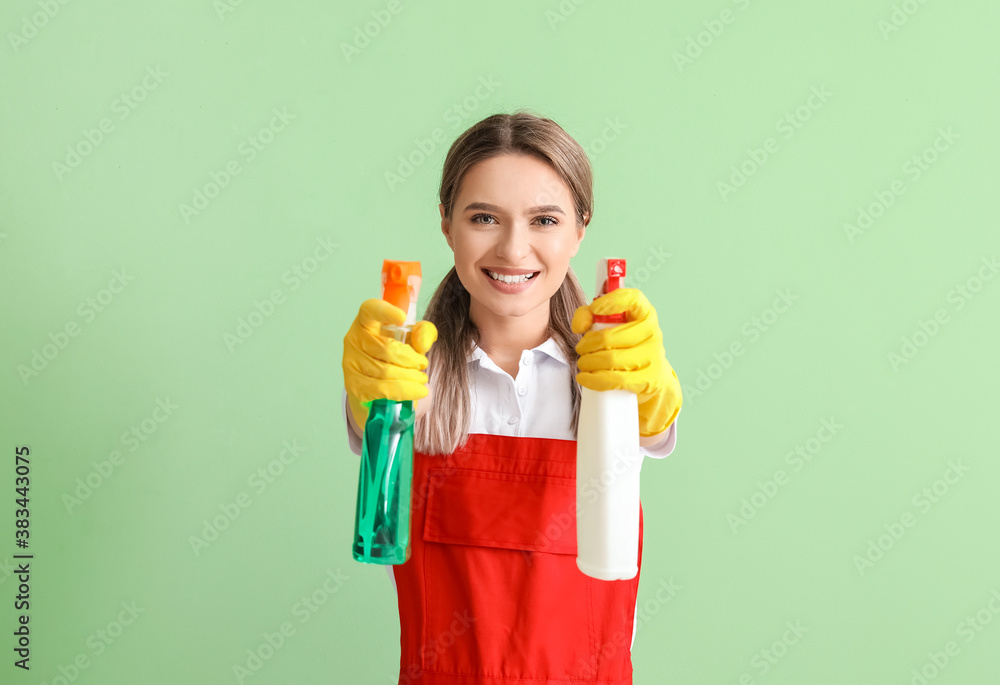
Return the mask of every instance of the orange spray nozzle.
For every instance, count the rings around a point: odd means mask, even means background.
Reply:
[[[407,324],[411,325],[415,323],[416,303],[419,292],[421,277],[420,261],[406,261],[384,260],[382,270],[382,299],[407,312]]]

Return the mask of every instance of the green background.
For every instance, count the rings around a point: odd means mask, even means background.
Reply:
[[[348,449],[341,405],[341,341],[362,300],[378,296],[381,259],[420,260],[425,280],[419,312],[454,260],[440,232],[436,193],[446,149],[461,131],[488,114],[525,107],[556,120],[585,147],[595,168],[596,213],[573,265],[589,294],[598,257],[622,256],[659,313],[667,354],[686,390],[676,449],[666,461],[645,460],[642,483],[646,527],[634,683],[911,683],[922,668],[929,682],[982,685],[1000,674],[997,417],[1000,280],[986,264],[998,254],[998,6],[991,2],[726,2],[694,3],[529,2],[271,3],[249,0],[222,12],[212,2],[51,4],[18,0],[0,9],[0,284],[3,293],[0,512],[1,681],[8,683],[224,683],[284,621],[295,631],[246,683],[393,683],[398,666],[398,628],[394,593],[383,568],[356,564],[349,555],[359,461]],[[14,448],[31,448],[31,674],[12,667],[14,535]],[[194,550],[190,540],[242,494],[248,505],[208,546]],[[235,160],[240,171],[202,210],[186,217],[182,210]],[[248,160],[247,142],[271,124],[275,107],[293,118]],[[275,290],[281,299],[237,345],[238,328]],[[315,593],[326,601],[302,623],[300,600]],[[871,206],[878,217],[858,232],[844,228]],[[144,611],[118,631],[122,601]],[[47,344],[50,356],[35,375],[21,375]],[[278,474],[262,491],[250,478],[270,466]],[[411,154],[415,165],[399,183],[386,180]],[[88,477],[100,484],[76,504],[67,504]],[[748,173],[739,188],[719,189],[742,164]],[[827,443],[815,440],[830,419],[841,426]],[[285,465],[279,460],[285,441],[301,448]],[[122,269],[130,280],[114,294],[108,284]],[[58,679],[81,654],[89,666]],[[330,572],[341,579],[331,595],[321,589]],[[337,246],[313,262],[320,238]],[[779,289],[797,299],[772,310]],[[808,462],[786,456],[811,445]]]

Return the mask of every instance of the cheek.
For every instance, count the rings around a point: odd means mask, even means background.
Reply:
[[[464,236],[454,242],[456,258],[457,260],[460,256],[465,263],[473,263],[481,258],[490,246],[482,239],[477,240],[475,237]]]
[[[476,263],[480,258],[481,254],[479,247],[474,242],[467,239],[461,239],[454,242],[454,254],[456,269],[463,277],[463,283],[473,279],[477,270]]]
[[[544,251],[548,256],[548,261],[554,265],[559,265],[568,264],[569,260],[573,255],[576,244],[575,240],[571,237],[567,235],[560,235],[558,236],[553,236],[544,247]]]

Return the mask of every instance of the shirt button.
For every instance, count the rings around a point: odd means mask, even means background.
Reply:
[[[527,390],[525,386],[520,386],[517,391],[519,396],[524,396],[527,392]]]
[[[512,416],[508,419],[508,423],[512,425],[516,424],[519,420],[517,416]]]
[[[532,357],[530,355],[523,358],[525,359],[522,360],[524,365],[530,365],[532,361]]]

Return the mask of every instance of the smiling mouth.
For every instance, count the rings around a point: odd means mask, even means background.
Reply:
[[[483,268],[482,271],[494,280],[505,283],[513,284],[525,282],[532,279],[540,273],[538,270],[529,274],[515,275],[506,275],[493,272],[487,269]]]

